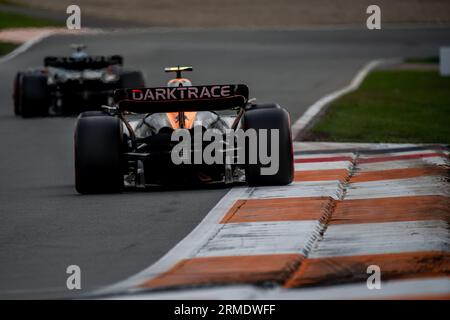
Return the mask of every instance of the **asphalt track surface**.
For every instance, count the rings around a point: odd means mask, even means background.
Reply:
[[[301,115],[307,107],[323,95],[347,85],[359,68],[372,59],[408,56],[436,55],[440,45],[450,45],[450,30],[443,28],[430,29],[395,29],[379,31],[357,30],[301,30],[281,31],[245,30],[216,31],[198,30],[185,31],[151,30],[77,36],[52,36],[39,43],[26,52],[0,65],[0,217],[0,298],[58,298],[69,297],[122,280],[152,264],[193,229],[229,188],[190,190],[154,190],[147,192],[127,192],[115,195],[78,195],[74,188],[73,165],[73,133],[75,118],[22,119],[14,117],[11,98],[13,77],[18,70],[42,64],[43,56],[68,54],[70,43],[86,43],[92,54],[124,54],[126,66],[143,69],[149,86],[163,86],[169,77],[161,71],[163,67],[173,65],[193,65],[195,72],[188,76],[197,84],[238,82],[248,84],[252,94],[261,102],[278,102],[289,110],[294,121]],[[80,265],[82,272],[82,291],[66,290],[66,267],[73,264]]]

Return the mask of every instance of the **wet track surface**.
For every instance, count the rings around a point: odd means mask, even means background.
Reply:
[[[65,289],[67,266],[73,264],[81,266],[83,292],[119,281],[143,269],[154,262],[191,231],[226,192],[227,188],[191,190],[153,190],[149,192],[126,192],[122,194],[81,196],[76,193],[73,186],[73,132],[75,118],[22,119],[14,117],[11,96],[14,73],[19,70],[41,64],[44,56],[69,54],[71,43],[86,43],[91,54],[124,54],[125,66],[142,69],[146,75],[148,87],[164,85],[169,76],[162,72],[163,67],[177,64],[194,66],[194,72],[189,76],[195,84],[222,83],[246,83],[250,88],[250,95],[257,97],[259,102],[277,102],[289,110],[294,121],[300,116],[308,106],[323,95],[347,84],[358,69],[371,59],[421,55],[436,55],[439,45],[450,45],[450,29],[413,30],[355,31],[354,30],[252,31],[141,31],[79,36],[55,36],[48,38],[12,60],[0,64],[0,216],[0,298],[34,298],[69,297],[80,293]]]

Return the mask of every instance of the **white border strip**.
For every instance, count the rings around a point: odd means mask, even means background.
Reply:
[[[51,29],[46,31],[42,31],[42,33],[27,41],[23,43],[15,49],[9,53],[2,57],[0,57],[0,63],[3,63],[12,59],[28,50],[33,46],[52,35],[77,35],[75,36],[84,35],[89,35],[96,34],[104,32],[102,29],[86,28],[79,30],[71,31],[73,30],[67,30],[63,28],[56,29]]]
[[[10,60],[29,49],[46,38],[54,34],[56,32],[52,31],[47,31],[40,35],[25,42],[15,49],[9,53],[2,57],[0,57],[0,63],[3,63]]]
[[[388,61],[389,60],[380,59],[378,60],[373,60],[366,64],[363,68],[359,70],[350,83],[350,84],[345,87],[333,92],[326,95],[321,98],[308,108],[304,114],[292,125],[292,136],[294,140],[296,136],[310,125],[312,121],[323,109],[327,105],[331,102],[348,93],[358,88],[368,73],[378,66]]]

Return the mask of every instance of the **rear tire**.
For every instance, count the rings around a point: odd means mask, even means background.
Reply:
[[[266,103],[264,104],[253,104],[246,108],[248,109],[245,110],[249,111],[250,110],[254,110],[259,109],[257,110],[264,109],[278,109],[282,108],[277,104],[271,103]]]
[[[142,72],[138,71],[125,71],[121,74],[119,84],[120,88],[136,88],[145,87],[145,80],[143,75]]]
[[[17,114],[21,114],[23,118],[31,117],[44,116],[48,115],[48,110],[50,101],[47,83],[47,76],[33,73],[29,74],[25,73],[18,77],[19,83],[18,82],[17,101]]]
[[[120,121],[117,117],[109,116],[89,116],[79,118],[75,130],[75,186],[77,191],[82,194],[103,193],[114,193],[122,191],[123,187],[123,167],[122,163],[123,153],[123,138],[122,125]]]
[[[79,118],[91,117],[96,116],[108,116],[108,114],[106,112],[102,111],[86,111],[81,113],[80,112]]]
[[[261,168],[269,166],[262,165],[259,160],[259,156],[256,164],[246,164],[245,170],[247,182],[250,186],[273,185],[286,185],[292,182],[294,177],[294,172],[293,149],[291,133],[289,112],[282,108],[258,108],[248,111],[244,115],[244,129],[255,129],[257,132],[261,129],[268,129],[267,150],[271,151],[271,129],[279,129],[279,163],[278,172],[273,175],[261,175]],[[275,155],[271,155],[272,159]],[[248,163],[248,156],[246,160]]]

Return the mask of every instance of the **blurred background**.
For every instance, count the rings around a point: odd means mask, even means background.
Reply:
[[[364,25],[367,17],[365,13],[367,7],[372,4],[376,4],[382,8],[382,18],[383,24],[448,24],[450,20],[450,0],[380,0],[376,1],[368,0],[318,0],[314,1],[302,0],[207,0],[192,0],[188,1],[180,0],[81,0],[75,2],[71,0],[2,0],[0,10],[13,10],[30,13],[65,22],[66,17],[63,13],[69,4],[78,4],[82,9],[83,25],[90,27],[125,27],[148,26],[175,27],[289,27],[327,25],[328,26],[351,25]]]

